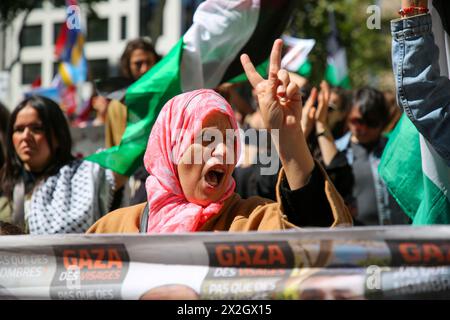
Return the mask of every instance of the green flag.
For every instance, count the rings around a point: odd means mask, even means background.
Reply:
[[[264,68],[264,62],[269,55],[273,42],[284,30],[295,4],[291,1],[276,3],[270,1],[222,0],[204,1],[198,8],[194,16],[193,24],[183,37],[165,57],[127,90],[125,102],[128,108],[127,119],[127,126],[119,146],[88,156],[87,160],[96,162],[105,167],[124,175],[131,175],[141,164],[151,130],[161,109],[168,100],[180,93],[201,88],[214,88],[219,84],[234,78],[243,72],[239,59],[240,54],[245,52],[251,56],[254,63]]]
[[[419,225],[432,224],[450,224],[450,196],[448,191],[450,184],[450,175],[445,163],[420,135],[415,127],[405,114],[404,114],[390,136],[379,166],[379,172],[390,192],[407,215],[413,220],[413,224]]]
[[[171,98],[181,92],[180,83],[180,71],[178,67],[181,57],[183,42],[179,41],[176,45],[164,59],[166,63],[159,63],[147,73],[138,81],[131,85],[127,91],[125,102],[128,107],[127,126],[121,141],[120,145],[111,148],[101,153],[97,153],[88,157],[87,160],[93,161],[124,175],[131,175],[140,164],[142,160],[142,156],[145,151],[149,135],[152,127],[163,105]]]
[[[325,72],[325,79],[333,86],[344,87],[342,88],[350,89],[350,80],[348,72],[347,57],[345,48],[341,46],[339,39],[339,32],[337,28],[334,12],[333,10],[329,10],[329,21],[331,29],[331,33],[328,38],[327,43],[327,49],[328,53],[327,62],[327,66]]]

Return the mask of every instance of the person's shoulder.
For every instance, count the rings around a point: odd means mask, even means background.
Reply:
[[[284,229],[283,224],[283,213],[280,208],[280,204],[272,200],[256,196],[245,199],[241,199],[237,202],[232,214],[233,218],[228,231],[271,231]]]
[[[53,176],[60,176],[62,175],[68,177],[66,176],[71,176],[75,174],[79,171],[84,169],[85,166],[86,168],[85,160],[77,158],[75,158],[60,166]]]
[[[272,200],[261,198],[263,197],[254,196],[247,199],[243,199],[236,193],[226,200],[220,213],[208,221],[202,226],[201,231],[242,231],[259,230],[260,222],[267,219],[267,214],[274,209],[269,204],[277,205]]]
[[[106,174],[108,178],[112,178],[112,171],[109,169],[103,167],[99,164],[93,161],[83,159],[76,158],[60,168],[59,173],[60,175],[63,174],[68,177],[70,176],[75,177],[75,176],[87,178],[85,177],[93,177],[97,178],[100,175]],[[99,149],[97,152],[103,151],[105,149]]]
[[[65,183],[69,183],[69,181],[72,183],[76,182],[81,183],[85,183],[103,174],[106,170],[98,164],[94,162],[82,159],[76,158],[67,163],[60,167],[56,173],[49,177],[50,178],[65,181]]]
[[[247,219],[249,218],[257,212],[263,212],[270,208],[266,205],[273,204],[277,204],[273,200],[264,198],[259,196],[252,196],[245,199],[240,198],[236,198],[230,210],[235,217],[235,219]]]
[[[78,158],[72,158],[74,159],[70,160],[64,164],[60,167],[59,171],[64,170],[75,170],[85,163],[86,161],[82,159]]]
[[[86,233],[139,233],[139,228],[141,216],[147,202],[143,202],[143,203],[132,206],[121,208],[111,212],[106,215],[97,221]]]
[[[335,141],[336,148],[340,151],[345,151],[348,147],[350,143],[351,136],[351,132],[348,132],[344,134],[344,135],[337,139]]]

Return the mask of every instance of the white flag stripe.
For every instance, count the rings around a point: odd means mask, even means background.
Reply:
[[[450,202],[450,194],[448,190],[450,183],[450,168],[446,164],[444,160],[440,157],[430,144],[420,134],[420,143],[422,159],[422,166],[423,174],[437,186],[447,198]]]
[[[442,158],[434,149],[428,141],[420,134],[420,142],[422,162],[422,170],[424,175],[435,184],[446,198],[450,202],[450,195],[448,190],[450,186],[450,169]],[[450,38],[443,28],[440,16],[436,9],[432,6],[432,2],[429,0],[429,6],[432,19],[432,29],[436,45],[439,47],[439,62],[441,75],[449,77],[450,73]]]
[[[305,63],[309,54],[313,48],[316,42],[314,39],[301,39],[288,36],[283,36],[283,40],[286,45],[291,48],[284,56],[281,62],[281,66],[289,71],[297,72],[301,66]]]
[[[257,25],[260,7],[260,0],[214,0],[201,3],[194,15],[193,24],[184,36],[184,50],[181,65],[181,85],[182,91],[188,91],[200,88],[215,88],[222,79],[228,67],[251,37]]]

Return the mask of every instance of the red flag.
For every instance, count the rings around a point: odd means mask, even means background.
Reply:
[[[66,24],[67,23],[63,23],[58,34],[58,37],[55,44],[55,49],[54,53],[57,58],[59,58],[61,55],[65,47],[67,39],[67,35],[68,31]]]
[[[70,116],[74,114],[76,110],[77,106],[76,95],[76,87],[72,85],[67,87],[63,87],[60,92],[61,100],[61,106],[68,116]]]
[[[42,82],[41,77],[40,75],[32,82],[31,87],[34,88],[32,89],[41,87]]]

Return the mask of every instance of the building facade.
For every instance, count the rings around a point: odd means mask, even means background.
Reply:
[[[92,14],[87,6],[82,4],[80,8],[81,25],[86,35],[85,52],[88,63],[88,79],[101,78],[118,75],[119,60],[127,41],[140,36],[149,36],[155,44],[157,52],[162,55],[166,54],[179,39],[192,21],[192,15],[195,9],[201,1],[188,0],[110,0],[97,2],[91,6],[96,14]],[[54,53],[55,43],[62,23],[66,22],[67,15],[63,0],[44,1],[39,6],[31,11],[22,32],[22,43],[19,62],[10,68],[11,64],[17,56],[19,51],[19,36],[25,13],[20,14],[4,32],[0,32],[0,100],[11,109],[23,98],[24,93],[31,89],[31,84],[39,78],[42,87],[50,86],[57,69],[57,61]]]

